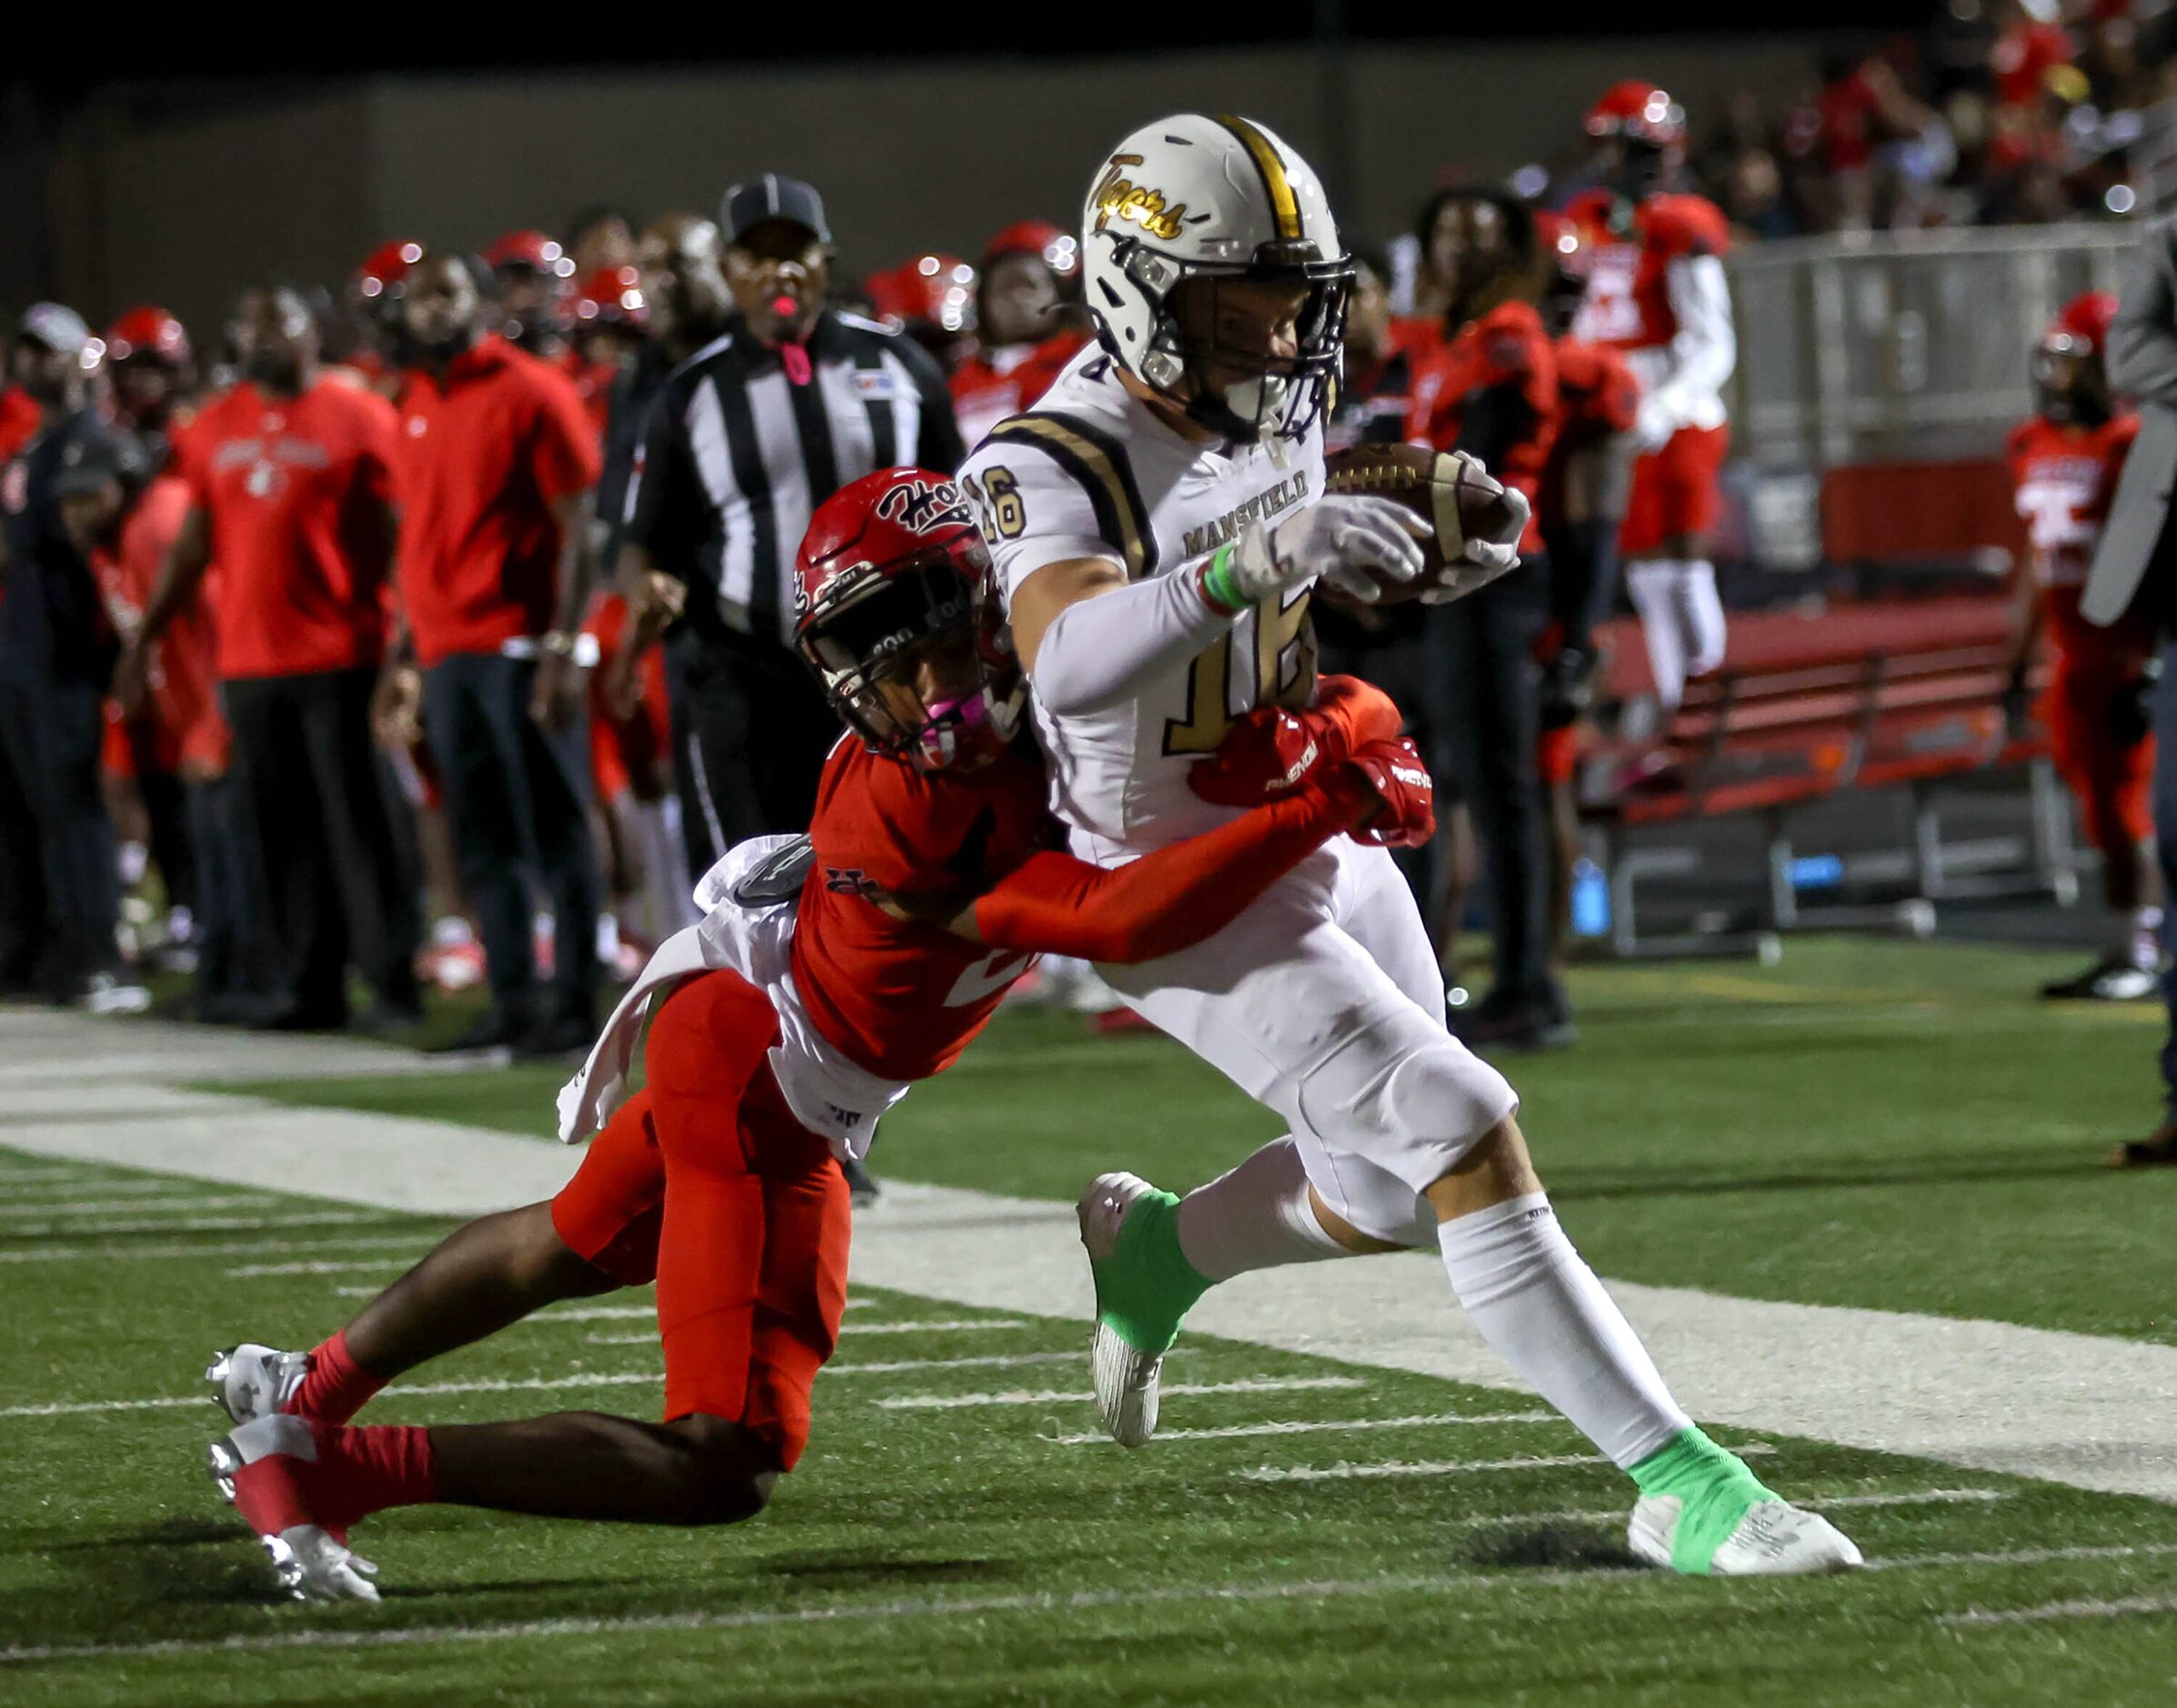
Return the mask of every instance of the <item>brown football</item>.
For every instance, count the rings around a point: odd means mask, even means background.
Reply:
[[[1379,582],[1381,604],[1396,603],[1458,585],[1470,577],[1473,566],[1460,564],[1469,538],[1500,538],[1511,529],[1516,511],[1502,486],[1470,457],[1404,444],[1369,444],[1333,453],[1326,458],[1327,491],[1336,494],[1364,494],[1389,497],[1404,505],[1431,525],[1435,535],[1423,545],[1427,566],[1422,576],[1403,583]]]

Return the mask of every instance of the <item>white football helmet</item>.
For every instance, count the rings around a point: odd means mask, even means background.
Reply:
[[[1239,116],[1185,114],[1144,125],[1116,146],[1089,189],[1084,211],[1082,242],[1085,298],[1105,347],[1137,379],[1184,407],[1190,418],[1236,441],[1302,435],[1327,406],[1340,366],[1346,299],[1354,273],[1314,170],[1268,128]],[[1286,282],[1305,292],[1298,315],[1299,354],[1289,357],[1216,347],[1213,332],[1184,333],[1172,306],[1177,287],[1195,278]],[[1253,370],[1241,380],[1216,384],[1204,371],[1209,357],[1224,370]],[[1214,325],[1213,301],[1192,316],[1199,328]]]

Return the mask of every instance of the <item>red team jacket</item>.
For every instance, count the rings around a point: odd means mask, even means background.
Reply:
[[[1715,204],[1695,195],[1654,196],[1635,206],[1629,229],[1620,231],[1610,222],[1616,202],[1608,191],[1596,188],[1572,198],[1563,211],[1584,233],[1592,247],[1593,259],[1579,328],[1584,338],[1624,350],[1668,346],[1678,333],[1678,322],[1669,301],[1667,274],[1672,260],[1705,255],[1722,256],[1731,246],[1728,221]]]
[[[1472,394],[1507,385],[1517,385],[1528,407],[1530,426],[1519,443],[1490,455],[1490,473],[1535,500],[1560,421],[1558,372],[1551,340],[1534,305],[1520,300],[1502,303],[1462,327],[1423,361],[1416,377],[1407,438],[1448,450],[1459,444],[1464,407]],[[1531,517],[1520,548],[1530,552],[1540,548],[1540,524]]]

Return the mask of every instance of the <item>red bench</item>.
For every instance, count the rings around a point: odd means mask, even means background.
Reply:
[[[1963,597],[1834,607],[1817,613],[1734,614],[1725,668],[1689,687],[1684,702],[1667,722],[1643,735],[1630,734],[1654,708],[1652,678],[1637,624],[1626,619],[1607,630],[1608,674],[1602,698],[1620,708],[1619,733],[1597,742],[1583,763],[1581,817],[1600,840],[1612,896],[1611,945],[1619,953],[1712,952],[1727,943],[1719,932],[1661,940],[1639,934],[1636,888],[1642,879],[1694,872],[1700,861],[1690,850],[1632,847],[1630,832],[1645,827],[1745,814],[1762,824],[1766,903],[1763,920],[1741,944],[1771,953],[1775,932],[1804,925],[1901,925],[1923,932],[1933,926],[1932,902],[1973,894],[2048,890],[2068,903],[2074,894],[2067,812],[2039,731],[2011,732],[2001,706],[2012,617],[2007,598]],[[1879,908],[1803,905],[1793,879],[1792,810],[1845,791],[1893,787],[1911,790],[1911,846],[1900,851],[1906,894]],[[1945,779],[2018,765],[2029,768],[2032,822],[2022,846],[1956,848],[1943,842],[1937,789]]]

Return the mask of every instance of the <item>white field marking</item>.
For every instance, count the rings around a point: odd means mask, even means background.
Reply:
[[[878,1603],[800,1604],[771,1609],[699,1610],[667,1613],[584,1616],[495,1623],[382,1628],[307,1628],[224,1637],[0,1649],[0,1665],[28,1665],[59,1661],[163,1658],[313,1649],[348,1651],[446,1643],[467,1643],[808,1624],[858,1624],[1021,1613],[1049,1616],[1133,1606],[1328,1601],[1411,1593],[1570,1589],[1658,1578],[1652,1568],[1633,1566],[1381,1575],[1359,1580],[1320,1580],[1278,1583],[1223,1582],[1146,1589],[1028,1592],[958,1598],[916,1597]],[[1869,1569],[1939,1570],[1957,1563],[1957,1556],[1930,1555],[1870,1560]],[[1973,1564],[2048,1564],[2052,1550],[1976,1556]],[[2115,1557],[2162,1550],[2093,1550],[2092,1557]],[[2061,1551],[2062,1557],[2078,1557],[2082,1551]]]
[[[2057,1621],[2116,1618],[2138,1615],[2177,1613],[2177,1595],[2153,1595],[2109,1600],[2094,1599],[2071,1600],[2022,1608],[2001,1610],[1973,1610],[1938,1615],[1936,1623],[1946,1626],[1969,1627]]]
[[[9,1237],[39,1237],[50,1235],[78,1238],[123,1233],[192,1231],[236,1231],[255,1228],[272,1229],[318,1226],[383,1224],[383,1217],[358,1214],[353,1208],[336,1211],[290,1213],[260,1217],[199,1217],[70,1225],[41,1222],[15,1226],[2,1231]]]
[[[1965,1568],[1985,1566],[2032,1565],[2164,1557],[2177,1553],[2177,1542],[2132,1544],[2082,1544],[2022,1551],[1959,1552],[1887,1559],[1879,1557],[1867,1559],[1864,1569],[1877,1572],[1912,1568]]]
[[[1093,1392],[1069,1391],[1009,1392],[958,1395],[910,1395],[880,1397],[872,1402],[879,1408],[902,1410],[926,1410],[1094,1402]],[[1366,1386],[1362,1380],[1346,1377],[1296,1377],[1240,1380],[1202,1383],[1163,1383],[1159,1391],[1164,1397],[1308,1391],[1351,1391]]]
[[[158,1213],[168,1211],[231,1209],[253,1204],[272,1208],[276,1201],[262,1193],[206,1194],[185,1190],[166,1194],[35,1203],[0,1204],[0,1219],[38,1215],[82,1217],[114,1214]],[[9,1229],[9,1233],[38,1231],[35,1229]],[[78,1233],[98,1231],[95,1227],[72,1231]],[[357,1220],[351,1211],[347,1220]]]
[[[376,1271],[384,1273],[388,1281],[402,1272],[397,1261],[389,1257],[341,1261],[296,1261],[276,1263],[231,1266],[224,1272],[230,1278],[252,1279],[264,1277]],[[337,1291],[356,1296],[375,1296],[385,1289],[383,1285],[344,1287]]]
[[[863,1323],[852,1331],[857,1338],[875,1334],[1015,1330],[1031,1326],[1026,1320],[942,1319]],[[637,1344],[656,1339],[655,1335],[617,1335],[593,1332],[586,1337],[587,1343],[603,1345]],[[586,1320],[587,1312],[554,1312],[527,1319],[539,1323]],[[654,1310],[627,1309],[599,1314],[633,1318],[655,1316]]]
[[[1520,1456],[1484,1461],[1341,1462],[1327,1467],[1290,1467],[1265,1466],[1238,1473],[1244,1480],[1267,1483],[1379,1479],[1415,1476],[1440,1476],[1607,1465],[1611,1462],[1599,1454]],[[1753,1443],[1731,1448],[1740,1456],[1764,1455],[1776,1451],[1770,1444]]]
[[[107,1171],[91,1164],[77,1165],[66,1164],[15,1163],[4,1150],[0,1150],[0,1181],[7,1184],[53,1182],[73,1184],[89,1182],[98,1179]]]
[[[1932,1490],[1814,1498],[1794,1493],[1792,1503],[1800,1507],[1821,1512],[1846,1509],[1866,1509],[2003,1502],[2016,1497],[2013,1492],[1981,1489]],[[1629,1517],[1629,1506],[1613,1508],[1559,1510],[1498,1514],[1476,1514],[1456,1521],[1474,1526],[1584,1522],[1621,1523]]]
[[[160,1197],[204,1190],[202,1183],[184,1181],[169,1177],[145,1180],[102,1178],[83,1175],[32,1182],[26,1187],[19,1190],[11,1177],[0,1171],[0,1199],[31,1208],[45,1195],[95,1191],[108,1197],[125,1196]]]
[[[1685,1405],[1698,1418],[2084,1488],[2177,1500],[2177,1453],[2167,1423],[2177,1404],[2177,1346],[1888,1311],[1821,1307],[1620,1282],[1611,1289]],[[472,1214],[548,1197],[580,1159],[567,1148],[439,1123],[334,1110],[275,1110],[237,1098],[222,1113],[153,1120],[30,1124],[5,1134],[19,1151],[294,1191],[380,1208]],[[1190,1312],[1190,1328],[1231,1341],[1527,1393],[1452,1305],[1433,1253],[1253,1272],[1215,1289]],[[1070,1205],[890,1181],[879,1205],[857,1216],[851,1281],[949,1305],[1086,1321],[1093,1299]],[[196,1030],[11,1010],[0,1013],[0,1097],[17,1062],[54,1059],[72,1076],[196,1081],[218,1076],[206,1053],[226,1051],[236,1074],[346,1071],[360,1054],[388,1070],[411,1070],[417,1057],[351,1045],[309,1068],[269,1058],[274,1040],[223,1040]],[[0,1262],[156,1255],[58,1249],[0,1253]]]
[[[1388,1418],[1316,1421],[1286,1421],[1225,1426],[1159,1430],[1153,1439],[1159,1442],[1189,1440],[1234,1439],[1319,1432],[1450,1426],[1471,1426],[1564,1422],[1555,1411],[1533,1410],[1506,1412],[1465,1414],[1441,1413]],[[1115,1444],[1107,1433],[1092,1432],[1046,1438],[1057,1445]]]
[[[1010,1368],[1061,1362],[1078,1362],[1083,1355],[1078,1350],[1017,1354],[986,1354],[941,1359],[919,1359],[828,1364],[821,1374],[833,1377],[902,1373],[964,1368]]]
[[[399,1238],[339,1238],[324,1241],[251,1241],[198,1244],[115,1248],[46,1246],[14,1251],[0,1251],[0,1264],[85,1261],[105,1263],[125,1261],[184,1259],[272,1251],[324,1251],[417,1248],[417,1239],[414,1235]],[[266,1272],[263,1266],[253,1266],[253,1272]]]

